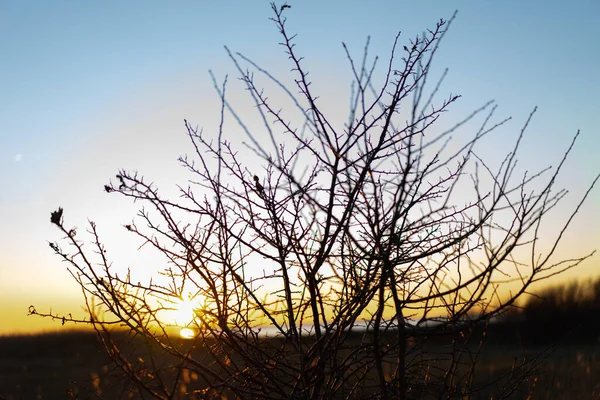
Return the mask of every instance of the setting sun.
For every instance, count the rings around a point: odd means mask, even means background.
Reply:
[[[185,328],[193,322],[197,311],[201,306],[198,301],[190,299],[179,299],[162,312],[161,318],[164,323],[170,324]],[[194,334],[192,329],[187,329],[192,331],[192,335]]]
[[[191,339],[195,337],[196,336],[196,332],[193,329],[189,328],[183,328],[179,331],[179,335],[184,339]]]

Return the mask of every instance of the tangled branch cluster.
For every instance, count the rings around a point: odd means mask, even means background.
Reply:
[[[112,270],[94,223],[89,224],[95,251],[89,253],[64,222],[62,207],[50,219],[64,234],[70,250],[49,244],[68,263],[85,296],[91,318],[85,320],[97,329],[109,354],[135,384],[131,386],[159,398],[220,395],[243,398],[409,398],[440,394],[449,397],[471,393],[473,359],[457,347],[434,357],[423,350],[424,339],[438,335],[455,335],[504,312],[535,282],[572,267],[591,255],[558,262],[551,259],[572,216],[543,256],[537,250],[541,221],[566,193],[553,187],[572,144],[556,169],[516,176],[517,152],[532,112],[509,154],[496,170],[477,155],[477,143],[508,120],[492,123],[496,106],[489,102],[449,129],[438,129],[440,117],[460,96],[452,95],[437,102],[439,83],[430,91],[426,85],[433,58],[450,22],[441,20],[427,34],[412,39],[399,56],[397,36],[379,86],[374,84],[377,64],[368,65],[368,45],[359,64],[344,45],[354,78],[348,124],[341,125],[325,115],[286,27],[285,8],[273,6],[274,19],[295,75],[295,88],[289,88],[244,55],[228,52],[264,123],[265,137],[252,133],[226,97],[226,82],[215,86],[221,98],[221,124],[215,141],[185,123],[195,154],[179,159],[194,178],[175,201],[168,200],[138,175],[120,170],[117,183],[104,186],[106,192],[143,202],[152,212],[140,210],[141,223],[124,225],[127,230],[165,255],[164,282],[134,283],[129,274],[121,278]],[[188,294],[203,301],[189,325],[197,336],[187,343],[175,338],[158,315]],[[224,127],[230,116],[247,135],[251,152],[262,164],[244,165]],[[291,101],[300,120],[288,121],[287,113],[265,95],[254,74],[275,84]],[[122,326],[146,343],[135,356],[123,351],[110,327]],[[456,145],[450,135],[481,116],[482,122],[471,137]],[[194,371],[196,382],[181,383],[182,371]],[[502,282],[514,280],[510,295],[499,291]],[[140,351],[153,362],[136,363]],[[506,388],[511,388],[516,377],[509,377]],[[156,363],[165,356],[169,363]],[[265,336],[265,325],[273,335]]]

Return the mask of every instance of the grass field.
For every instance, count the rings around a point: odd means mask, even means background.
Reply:
[[[126,390],[124,383],[120,381],[93,333],[72,333],[31,336],[0,337],[0,399],[62,399],[66,398],[91,399],[103,398],[110,399],[137,397]],[[518,365],[522,359],[539,366],[533,375],[508,397],[515,399],[525,399],[534,388],[532,399],[600,399],[600,345],[562,345],[549,350],[540,346],[526,349],[521,346],[489,343],[483,347],[475,374],[476,385],[484,389],[474,398],[489,399],[498,387],[493,382],[509,375],[516,360]],[[193,384],[195,378],[193,373],[183,374],[181,379]],[[435,351],[436,344],[428,350]]]

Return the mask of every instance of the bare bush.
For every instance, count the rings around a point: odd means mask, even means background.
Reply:
[[[460,97],[454,94],[437,101],[441,79],[429,89],[428,80],[432,61],[450,22],[441,20],[430,30],[402,45],[398,34],[382,73],[370,59],[367,46],[358,62],[344,44],[354,79],[348,123],[341,123],[326,114],[285,24],[286,7],[272,6],[282,45],[292,67],[294,80],[291,88],[244,55],[228,52],[263,124],[263,136],[253,131],[226,97],[227,80],[215,86],[221,100],[221,123],[215,136],[205,134],[185,122],[194,153],[179,160],[194,178],[179,188],[180,199],[163,198],[156,187],[136,173],[120,171],[115,181],[105,186],[105,191],[145,204],[136,220],[124,227],[166,257],[162,280],[138,283],[114,272],[93,221],[89,229],[94,250],[88,250],[64,220],[62,208],[52,214],[52,222],[63,232],[66,249],[53,241],[49,246],[65,260],[83,291],[90,316],[85,322],[94,325],[112,358],[130,378],[131,391],[163,398],[225,396],[235,398],[415,398],[467,396],[477,390],[473,382],[478,348],[463,341],[472,326],[505,312],[533,283],[575,266],[591,255],[557,261],[553,257],[562,236],[589,191],[540,255],[540,224],[566,193],[555,189],[555,182],[579,132],[556,168],[518,175],[516,170],[518,148],[533,112],[524,124],[512,150],[496,169],[478,155],[477,145],[509,119],[494,121],[495,104],[489,102],[450,128],[440,129],[438,120]],[[160,314],[189,295],[199,302],[189,326],[194,337],[186,342],[174,336]],[[293,108],[280,109],[279,101],[271,101],[262,89],[261,79],[288,99]],[[232,120],[248,137],[245,149],[233,144],[226,128]],[[521,376],[508,376],[500,393],[509,396],[528,373],[523,363]],[[499,292],[503,284],[511,279],[519,284],[510,294]],[[433,348],[426,339],[445,336],[447,346]],[[131,335],[129,342],[115,335],[111,327],[125,328]],[[456,133],[480,121],[469,138]]]

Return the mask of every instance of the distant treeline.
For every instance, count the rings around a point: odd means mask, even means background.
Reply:
[[[531,296],[521,309],[507,314],[503,320],[494,326],[490,326],[490,333],[497,338],[515,339],[526,344],[544,344],[558,342],[579,344],[586,343],[600,343],[600,277],[594,280],[572,281],[564,284],[549,287]]]

